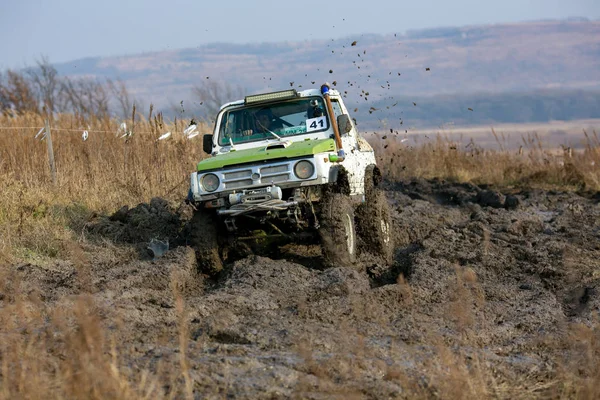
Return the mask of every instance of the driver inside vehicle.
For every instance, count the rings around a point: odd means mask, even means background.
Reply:
[[[260,112],[256,114],[256,131],[259,132],[267,132],[272,129],[271,128],[271,118],[267,112]]]
[[[272,130],[272,115],[269,109],[263,109],[258,111],[255,115],[256,119],[256,133],[266,133]]]
[[[273,125],[273,115],[271,110],[267,108],[263,108],[254,113],[254,129],[247,129],[242,132],[243,136],[250,136],[256,134],[266,134],[276,129]]]

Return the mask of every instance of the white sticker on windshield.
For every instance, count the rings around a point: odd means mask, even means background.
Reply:
[[[308,119],[306,121],[307,132],[315,131],[323,129],[326,127],[326,119],[325,115],[320,117]]]

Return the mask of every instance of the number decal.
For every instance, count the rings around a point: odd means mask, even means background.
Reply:
[[[326,127],[326,121],[325,116],[321,116],[316,118],[308,119],[306,121],[307,132],[315,131],[323,129]]]

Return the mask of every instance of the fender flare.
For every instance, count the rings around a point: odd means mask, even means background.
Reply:
[[[338,193],[348,195],[350,194],[350,184],[348,176],[348,172],[345,167],[340,165],[336,165],[331,168],[329,172],[329,184],[328,190],[334,193]]]
[[[381,172],[378,166],[374,164],[369,164],[365,170],[364,182],[364,186],[365,198],[368,202],[374,195],[376,189],[379,185],[383,179]]]

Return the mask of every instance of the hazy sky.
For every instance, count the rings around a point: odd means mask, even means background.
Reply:
[[[421,0],[401,1],[363,0],[323,1],[305,0],[296,1],[240,0],[211,1],[155,0],[0,0],[0,69],[21,67],[32,64],[44,54],[53,63],[68,61],[84,57],[117,55],[191,47],[213,42],[233,42],[237,43],[336,38],[364,33],[402,33],[407,30],[444,26],[456,26],[547,19],[558,19],[575,16],[596,19],[600,18],[600,0]]]

